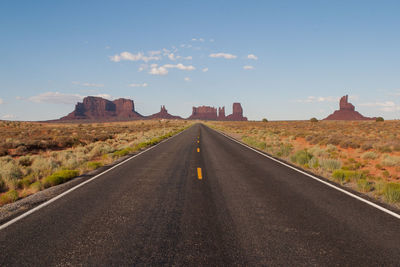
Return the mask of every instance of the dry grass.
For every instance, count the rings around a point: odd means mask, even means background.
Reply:
[[[62,183],[78,175],[100,167],[128,154],[158,143],[189,126],[192,123],[185,121],[142,121],[88,124],[59,124],[12,122],[0,122],[0,205],[12,202],[18,199],[29,195],[48,187]]]
[[[396,191],[386,184],[400,184],[400,121],[387,121],[378,123],[374,121],[321,121],[317,122],[303,121],[281,121],[279,122],[206,122],[210,126],[216,128],[254,147],[332,180],[373,196],[383,201],[400,204],[400,199],[393,197],[388,197],[388,192]],[[392,191],[386,189],[390,187]]]

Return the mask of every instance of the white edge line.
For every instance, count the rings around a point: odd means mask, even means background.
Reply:
[[[243,146],[248,148],[261,155],[281,164],[296,171],[313,179],[322,183],[343,193],[347,195],[365,203],[390,215],[398,219],[400,219],[400,215],[383,207],[376,204],[370,201],[360,197],[339,187],[325,181],[319,178],[301,170],[283,162],[279,160],[261,152],[233,138],[218,130],[212,129],[215,131],[219,133],[229,139]]]
[[[171,137],[166,139],[155,145],[150,147],[143,151],[139,152],[139,153],[128,158],[112,167],[93,177],[79,184],[60,194],[52,198],[30,210],[1,225],[0,226],[0,230],[2,230],[11,225],[26,217],[35,212],[45,207],[66,195],[81,187],[90,182],[96,179],[102,175],[139,156],[144,153],[147,152],[161,144],[179,135],[187,130],[188,128]]]

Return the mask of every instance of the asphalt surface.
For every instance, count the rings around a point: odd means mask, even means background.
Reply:
[[[103,175],[32,214],[0,231],[0,266],[21,266],[25,265],[48,266],[82,265],[87,266],[156,266],[160,265],[195,266],[238,266],[271,265],[294,266],[310,265],[337,266],[400,266],[400,220],[262,156],[202,125],[198,124],[184,132]],[[202,180],[198,179],[198,168],[202,170]]]

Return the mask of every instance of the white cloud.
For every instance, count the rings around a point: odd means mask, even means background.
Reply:
[[[1,97],[0,99],[0,104],[3,104],[4,102],[4,101]]]
[[[65,94],[57,92],[47,92],[38,95],[29,97],[28,100],[35,103],[43,103],[64,104],[74,104],[79,101],[83,100],[83,96],[76,94]]]
[[[112,47],[108,46],[105,46],[105,49],[110,49]]]
[[[400,110],[400,106],[396,105],[397,104],[392,101],[386,101],[382,102],[375,102],[363,103],[359,104],[359,106],[372,107],[376,107],[380,110],[384,112],[393,112],[398,111]]]
[[[75,104],[80,101],[84,98],[84,96],[77,94],[66,94],[58,92],[47,92],[38,95],[27,98],[28,101],[36,103],[41,103],[62,104]],[[111,95],[107,94],[96,94],[98,95],[91,95],[93,96],[100,97],[111,100],[114,98]]]
[[[84,82],[86,83],[82,83],[82,86],[89,87],[104,87],[104,84],[90,83]]]
[[[72,84],[76,85],[80,85],[86,87],[104,87],[104,84],[97,83],[93,83],[83,82],[84,83],[77,81],[72,81]]]
[[[192,60],[192,56],[186,56],[188,57],[183,57],[183,59],[188,60]]]
[[[174,54],[173,53],[169,53],[171,54],[168,54],[168,58],[171,60],[175,61],[176,59]]]
[[[9,120],[15,119],[18,117],[16,115],[10,114],[6,114],[2,116],[2,119]]]
[[[168,70],[164,67],[160,67],[154,66],[156,67],[151,67],[151,70],[150,68],[149,74],[156,75],[164,75],[168,74]]]
[[[173,64],[166,64],[161,67],[168,68],[176,68],[180,70],[186,70],[190,71],[195,70],[195,67],[191,65],[186,66],[180,63],[179,63],[175,65]]]
[[[192,38],[191,41],[197,41],[197,39],[196,38]]]
[[[332,97],[330,96],[326,97],[318,96],[320,97],[312,96],[308,96],[307,99],[300,99],[295,101],[295,102],[304,103],[324,102],[338,102],[339,100],[340,99],[336,97]]]
[[[212,53],[214,54],[210,54],[209,57],[214,58],[218,58],[233,59],[237,58],[237,56],[232,54],[226,53]]]
[[[117,62],[121,61],[121,57],[118,55],[113,55],[115,56],[111,56],[109,57],[111,61],[116,62]]]
[[[160,50],[156,50],[154,51],[150,51],[147,53],[151,56],[160,55],[162,52]]]
[[[202,72],[206,72],[210,69],[207,68],[204,68],[203,67]]]
[[[244,68],[243,69],[247,70],[251,70],[254,69],[254,66],[246,65],[242,67]]]
[[[126,51],[119,54],[114,55],[109,57],[111,61],[115,62],[126,61],[142,61],[146,62],[154,60],[160,60],[161,58],[162,57],[152,54],[147,55],[149,56],[145,56],[142,52],[136,53],[138,54],[133,54],[129,52]],[[153,51],[149,53],[154,53],[154,51]]]
[[[195,70],[195,67],[191,65],[186,66],[180,63],[176,64],[167,64],[160,66],[156,65],[158,64],[153,64],[150,66],[151,68],[149,72],[149,74],[156,75],[164,75],[168,74],[168,69],[170,69],[177,68],[175,69],[190,71]]]
[[[246,57],[249,58],[247,59],[258,60],[258,57],[253,54],[250,54]]]
[[[363,103],[359,104],[360,106],[375,107],[393,107],[397,105],[392,101],[386,101],[384,102],[375,102]]]
[[[185,76],[184,81],[189,82],[191,81],[191,78],[187,77],[186,78]]]
[[[146,83],[133,83],[128,85],[130,87],[146,87],[149,85]]]

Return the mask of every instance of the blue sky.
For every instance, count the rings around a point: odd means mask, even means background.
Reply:
[[[382,116],[387,119],[400,119],[400,1],[394,1],[38,1],[5,1],[0,1],[0,119],[25,120],[37,120],[56,119],[72,111],[76,102],[86,95],[97,95],[112,99],[127,97],[134,100],[137,112],[146,115],[158,112],[161,105],[165,105],[170,113],[186,117],[190,115],[192,105],[226,106],[226,114],[231,113],[232,102],[241,102],[246,116],[250,119],[286,120],[324,118],[337,108],[339,96],[348,94],[356,109],[366,116]]]

